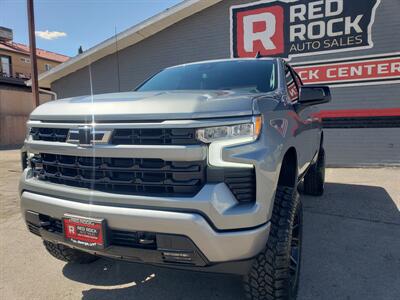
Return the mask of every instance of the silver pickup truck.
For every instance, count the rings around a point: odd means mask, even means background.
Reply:
[[[281,58],[219,60],[185,64],[164,69],[130,92],[76,97],[49,102],[35,109],[27,122],[28,129],[23,154],[24,171],[20,183],[21,210],[29,230],[43,239],[45,248],[54,257],[72,263],[90,263],[102,256],[136,262],[200,271],[230,273],[243,276],[245,293],[249,299],[294,299],[298,289],[302,236],[302,209],[297,190],[298,183],[303,180],[304,193],[321,196],[324,186],[324,161],[323,134],[315,105],[330,101],[330,89],[324,86],[304,86],[295,71]]]

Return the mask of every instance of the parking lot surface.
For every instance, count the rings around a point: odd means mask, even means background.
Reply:
[[[299,299],[400,299],[400,168],[377,168],[375,169],[327,169],[326,193],[323,197],[313,197],[301,196],[304,208],[304,239]],[[51,257],[44,249],[40,238],[28,233],[19,212],[17,186],[20,173],[19,151],[0,151],[0,299],[161,299],[165,300],[174,299],[243,299],[242,294],[241,279],[234,276],[187,272],[123,262],[101,259],[90,265],[76,265],[66,264]]]

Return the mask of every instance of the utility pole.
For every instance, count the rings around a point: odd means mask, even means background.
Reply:
[[[36,50],[35,30],[34,13],[34,7],[33,0],[27,0],[28,25],[29,27],[29,39],[31,67],[31,83],[32,93],[35,105],[35,107],[39,106],[39,102],[38,79],[37,59]]]

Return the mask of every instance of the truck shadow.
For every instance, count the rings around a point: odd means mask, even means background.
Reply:
[[[314,197],[302,195],[301,197],[303,204],[304,211],[310,213],[317,213],[347,218],[353,218],[373,222],[392,223],[400,225],[400,213],[395,202],[384,188],[379,186],[359,185],[352,184],[332,183],[325,183],[325,191],[323,197]],[[301,185],[300,190],[301,193]]]
[[[389,291],[388,286],[396,286],[396,273],[400,266],[400,253],[395,250],[400,248],[400,215],[399,210],[393,200],[384,188],[374,186],[327,183],[324,197],[301,196],[304,208],[304,233],[303,264],[300,283],[299,299],[325,299],[329,298],[344,299],[375,298],[390,299],[393,290]],[[90,265],[78,265],[66,264],[63,269],[64,276],[71,280],[94,286],[82,292],[82,299],[193,299],[243,299],[243,291],[240,277],[236,276],[191,272],[157,267],[106,259],[101,259]],[[386,283],[381,285],[377,281]]]
[[[68,278],[79,282],[97,286],[88,290],[82,291],[82,299],[175,299],[185,299],[189,298],[193,300],[208,299],[244,299],[241,296],[243,292],[240,278],[234,276],[204,273],[197,273],[186,271],[149,266],[141,264],[110,260],[106,259],[101,259],[88,266],[66,264],[63,270],[63,274]]]

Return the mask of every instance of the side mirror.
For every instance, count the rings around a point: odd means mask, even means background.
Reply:
[[[318,85],[306,85],[301,87],[300,92],[299,103],[302,105],[306,105],[306,106],[326,103],[331,101],[331,94],[330,89],[328,86]]]

